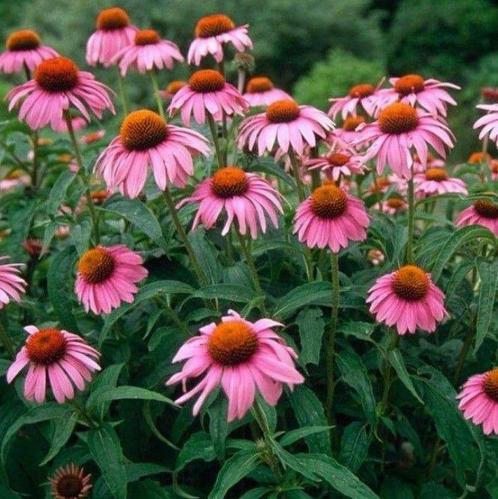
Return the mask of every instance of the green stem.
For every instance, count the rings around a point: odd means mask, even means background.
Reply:
[[[414,261],[413,247],[415,212],[414,191],[413,170],[412,166],[410,179],[408,181],[408,236],[406,252],[406,259],[407,263],[413,263]]]
[[[120,70],[118,66],[116,66],[118,83],[118,90],[120,97],[123,115],[123,116],[127,116],[129,107],[128,104],[128,100],[126,90],[124,84],[124,80],[121,74]]]
[[[93,230],[96,244],[99,244],[100,239],[98,221],[97,215],[91,194],[90,187],[90,179],[86,172],[82,159],[80,150],[74,131],[71,117],[67,111],[66,111],[64,115],[70,138],[75,154],[76,161],[78,166],[78,173],[82,179],[85,186],[85,192],[87,203],[92,221]]]
[[[157,106],[160,116],[164,119],[165,119],[165,115],[162,97],[161,98],[159,87],[155,70],[150,70],[149,73],[151,80],[155,98]]]
[[[302,202],[305,200],[305,194],[303,185],[301,181],[299,167],[299,163],[297,158],[292,148],[289,148],[289,156],[291,163],[298,193],[299,201]]]
[[[0,324],[0,341],[4,347],[9,356],[10,357],[14,357],[15,353],[15,349],[13,341],[11,339],[4,328],[2,324]]]
[[[178,234],[188,253],[192,266],[200,284],[207,285],[207,281],[196,257],[193,248],[183,227],[179,219],[177,211],[171,194],[167,187],[163,193],[163,194]]]
[[[36,190],[39,182],[38,177],[38,143],[39,141],[38,132],[34,131],[32,133],[33,161],[31,176],[31,184],[33,189]]]
[[[334,375],[335,347],[335,340],[338,318],[340,290],[339,271],[339,257],[338,253],[332,252],[331,257],[331,281],[332,285],[331,310],[330,326],[327,331],[326,340],[326,359],[327,381],[326,410],[327,418],[330,425],[333,426],[333,401],[335,384]]]
[[[225,166],[223,160],[223,155],[219,143],[217,129],[217,125],[212,115],[207,111],[208,122],[215,148],[218,165],[219,169]]]
[[[389,394],[392,381],[392,367],[387,356],[393,350],[398,347],[399,341],[399,335],[394,331],[389,330],[388,332],[391,336],[391,338],[387,348],[387,353],[385,361],[383,373],[384,381],[384,385],[381,403],[381,408],[382,414],[385,414],[388,405],[389,399]]]

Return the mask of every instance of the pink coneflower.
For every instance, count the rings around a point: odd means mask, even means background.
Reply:
[[[486,152],[478,151],[479,152],[474,152],[470,154],[467,160],[467,163],[475,165],[485,163],[489,163],[492,159],[490,155]]]
[[[453,193],[467,195],[468,193],[465,182],[461,179],[449,176],[445,168],[437,167],[428,168],[424,173],[418,173],[414,175],[415,194],[419,199],[449,193]]]
[[[31,177],[20,170],[15,170],[10,172],[7,176],[0,180],[0,193],[6,193],[16,189],[16,188],[21,187],[29,186],[31,183]]]
[[[478,119],[475,123],[473,127],[475,129],[482,127],[482,129],[479,134],[479,139],[483,139],[486,137],[488,137],[498,145],[498,104],[482,104],[475,107],[487,111],[487,114]]]
[[[169,102],[179,90],[189,84],[188,83],[187,81],[179,80],[173,80],[167,85],[165,89],[160,91],[160,94],[163,99]]]
[[[113,63],[118,63],[122,76],[125,76],[129,68],[133,67],[141,74],[154,69],[161,70],[165,67],[170,70],[173,68],[175,61],[182,62],[184,59],[177,45],[170,41],[161,39],[157,31],[151,29],[136,31],[133,43],[126,46],[117,53],[113,59]]]
[[[71,124],[73,131],[82,130],[88,126],[88,121],[84,118],[80,116],[76,116],[71,118]],[[60,133],[67,133],[69,130],[67,122],[63,120],[53,126],[53,130]]]
[[[87,251],[80,257],[77,267],[77,277],[75,285],[75,291],[80,302],[82,302],[86,312],[90,310],[96,314],[110,313],[112,309],[119,307],[123,302],[131,304],[138,289],[136,283],[143,280],[148,275],[148,271],[144,268],[142,257],[122,244],[106,247],[98,246]]]
[[[111,142],[98,158],[96,162],[96,171],[102,175],[109,190],[119,189],[122,194],[131,198],[137,197],[143,190],[150,165],[157,186],[164,191],[170,183],[180,188],[185,186],[194,169],[192,157],[198,154],[208,155],[209,149],[207,140],[200,134],[192,130],[168,124],[163,118],[154,112],[145,109],[132,112],[123,120],[120,130],[120,134],[115,138]]]
[[[8,264],[4,263],[0,265],[0,310],[8,304],[12,300],[18,303],[21,299],[21,295],[25,293],[25,289],[27,285],[26,281],[20,277],[20,272],[19,268],[22,264]],[[0,262],[5,259],[8,257],[0,257]]]
[[[457,397],[459,400],[459,408],[463,413],[465,419],[470,420],[477,425],[482,425],[483,432],[487,435],[494,433],[498,435],[498,367],[484,373],[471,376],[465,383]]]
[[[498,88],[492,87],[483,87],[481,90],[481,95],[484,100],[485,101],[489,103],[494,103],[498,102]]]
[[[374,205],[374,208],[384,213],[391,215],[395,215],[406,210],[407,206],[406,201],[402,197],[398,196],[391,196],[386,200],[380,201]]]
[[[243,95],[251,107],[263,106],[267,106],[278,100],[285,100],[292,99],[291,96],[281,89],[275,88],[273,82],[268,77],[260,76],[252,77],[248,82],[246,86],[246,91]]]
[[[492,159],[489,163],[489,167],[491,171],[491,179],[495,181],[498,180],[498,160],[494,159]]]
[[[322,248],[328,247],[335,253],[339,252],[341,248],[346,248],[350,241],[363,241],[366,237],[366,228],[369,223],[369,218],[365,210],[363,202],[347,193],[332,183],[326,183],[313,191],[312,195],[298,206],[295,217],[293,233],[297,233],[299,241],[311,248],[315,247]]]
[[[238,143],[241,148],[246,147],[253,151],[257,143],[258,154],[263,155],[266,150],[272,152],[275,145],[287,154],[290,147],[298,154],[303,154],[306,145],[316,147],[316,136],[324,139],[334,126],[332,122],[325,113],[313,107],[304,105],[300,106],[293,100],[281,100],[270,104],[265,112],[245,119],[239,129]]]
[[[104,137],[106,133],[104,129],[99,130],[94,132],[91,132],[80,137],[80,143],[87,145],[89,145],[99,141]]]
[[[88,40],[86,48],[86,60],[89,65],[94,66],[99,63],[107,67],[113,64],[113,60],[117,53],[125,47],[132,44],[134,39],[137,28],[130,25],[129,17],[127,13],[124,9],[117,7],[112,7],[101,11],[97,16],[96,25],[97,30],[92,34]]]
[[[41,45],[41,41],[39,36],[36,32],[29,30],[20,30],[9,35],[6,42],[6,50],[0,54],[0,72],[8,74],[24,71],[26,68],[31,72],[44,60],[59,56],[58,53],[50,47]]]
[[[359,111],[364,111],[370,116],[374,116],[379,105],[379,89],[368,83],[364,83],[353,86],[350,90],[347,96],[338,98],[332,98],[328,101],[332,103],[328,113],[334,120],[340,112],[342,117],[345,120],[348,115],[357,115]]]
[[[203,17],[199,20],[195,28],[195,38],[190,45],[188,53],[188,64],[200,65],[202,59],[210,53],[217,63],[222,62],[224,55],[224,46],[227,44],[232,44],[237,52],[242,52],[253,47],[252,42],[248,35],[248,25],[236,27],[234,23],[229,17],[222,14],[214,14]]]
[[[189,203],[200,203],[193,224],[193,230],[200,222],[208,229],[214,226],[222,212],[226,212],[226,221],[221,234],[226,235],[229,231],[236,218],[240,234],[245,235],[248,229],[252,238],[256,239],[259,229],[265,234],[267,226],[267,216],[274,226],[278,227],[277,213],[282,211],[279,193],[263,178],[253,173],[246,173],[240,168],[233,166],[229,166],[217,170],[212,177],[201,182],[192,195],[181,202],[180,206]]]
[[[85,386],[85,381],[89,382],[92,377],[91,373],[101,369],[97,362],[100,355],[98,351],[88,345],[84,339],[73,333],[53,328],[39,329],[31,325],[24,328],[29,335],[24,345],[7,371],[7,382],[11,383],[21,370],[29,365],[24,384],[24,398],[43,404],[46,397],[47,386],[49,382],[53,395],[58,403],[64,403],[66,399],[73,399],[75,395],[74,385],[80,392]]]
[[[114,108],[109,95],[110,89],[96,80],[92,74],[84,71],[80,71],[76,64],[69,59],[62,57],[55,58],[46,60],[39,64],[35,70],[34,79],[13,88],[6,97],[10,101],[9,110],[11,110],[23,99],[19,112],[19,119],[25,121],[34,130],[41,128],[49,124],[55,131],[63,119],[64,112],[73,107],[79,111],[87,121],[90,121],[89,109],[100,119],[104,110],[108,109],[114,113]]]
[[[49,480],[51,487],[51,494],[54,499],[84,499],[89,496],[90,490],[92,488],[91,479],[91,474],[86,474],[83,468],[73,463],[59,468],[58,468]]]
[[[469,207],[463,210],[458,216],[455,222],[457,226],[463,226],[477,224],[486,227],[498,237],[498,204],[488,199],[481,199],[476,201]]]
[[[373,248],[369,250],[367,254],[367,258],[372,265],[374,266],[378,266],[384,263],[385,259],[385,257],[384,253],[380,250],[376,248]]]
[[[453,135],[445,123],[429,114],[425,114],[405,103],[393,103],[381,110],[376,121],[365,126],[360,134],[359,143],[372,141],[366,153],[366,159],[377,158],[377,171],[381,175],[387,163],[399,177],[407,178],[411,177],[411,166],[413,162],[412,152],[417,152],[422,165],[426,165],[429,145],[441,156],[445,158],[445,146],[453,148]]]
[[[307,159],[303,164],[310,170],[319,169],[326,174],[328,178],[336,182],[343,176],[349,177],[349,176],[363,173],[365,166],[362,157],[357,154],[353,149],[337,149],[331,151],[326,155],[316,158]]]
[[[342,127],[335,129],[329,137],[329,142],[333,142],[338,138],[349,144],[354,142],[359,138],[358,130],[366,121],[363,116],[354,115],[350,115],[345,118],[343,122]]]
[[[198,124],[204,124],[207,118],[207,114],[211,115],[216,121],[220,121],[224,114],[230,116],[234,114],[242,115],[248,109],[248,104],[236,88],[225,80],[223,76],[220,72],[209,69],[195,71],[188,80],[188,85],[180,89],[173,97],[168,109],[171,116],[180,110],[182,120],[185,125],[190,125],[191,115]]]
[[[181,371],[170,378],[166,384],[171,385],[181,382],[185,392],[187,381],[205,374],[202,380],[193,388],[178,399],[176,403],[181,404],[200,393],[193,409],[193,414],[197,415],[209,394],[221,385],[228,399],[228,422],[243,418],[252,405],[257,391],[261,394],[267,403],[272,406],[276,405],[282,393],[283,385],[287,384],[292,391],[294,384],[303,383],[304,378],[295,368],[294,363],[297,355],[273,329],[283,325],[270,319],[261,319],[254,323],[247,321],[234,311],[229,310],[228,315],[223,317],[218,324],[212,323],[199,329],[200,335],[189,339],[179,350],[172,362],[186,361]]]
[[[43,242],[41,239],[33,238],[28,238],[21,244],[26,251],[33,259],[37,259],[41,255],[43,247]]]
[[[399,101],[414,106],[417,104],[426,111],[435,116],[439,115],[446,116],[447,112],[447,105],[456,105],[456,101],[451,96],[444,88],[460,90],[460,87],[454,84],[431,79],[424,80],[420,75],[414,74],[410,74],[399,78],[391,78],[389,81],[393,87],[389,89],[382,89],[382,102],[384,106],[394,102]]]
[[[368,297],[366,301],[370,306],[370,312],[376,316],[376,320],[390,326],[396,326],[399,335],[403,335],[408,332],[412,334],[419,328],[428,332],[434,332],[436,328],[436,323],[441,321],[447,314],[444,304],[444,294],[432,281],[429,273],[414,265],[406,265],[391,273],[380,277],[368,292]]]

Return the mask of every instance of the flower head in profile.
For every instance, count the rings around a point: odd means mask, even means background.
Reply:
[[[489,162],[489,166],[491,174],[491,179],[494,181],[498,180],[498,160],[494,159],[493,159]],[[1,187],[0,189],[1,191]]]
[[[21,264],[1,263],[8,257],[0,257],[0,306],[0,310],[12,301],[19,302],[26,289],[27,284],[25,280],[20,277],[20,268]]]
[[[367,125],[361,130],[358,144],[369,141],[370,145],[365,155],[367,159],[376,159],[378,173],[382,174],[386,165],[390,166],[393,171],[400,177],[407,178],[411,177],[411,167],[413,163],[412,153],[416,152],[422,165],[426,165],[430,145],[442,158],[446,155],[445,147],[452,148],[454,144],[453,135],[448,127],[441,119],[437,119],[428,113],[423,113],[408,104],[397,102],[387,106],[379,112],[377,121]]]
[[[465,419],[470,420],[477,425],[481,425],[485,435],[498,434],[498,368],[494,368],[484,373],[471,376],[464,384],[460,392],[457,396],[459,403],[459,408],[463,413]]]
[[[424,80],[423,77],[417,74],[409,74],[401,77],[388,79],[392,88],[382,90],[382,103],[384,106],[397,101],[405,103],[413,106],[417,105],[429,113],[435,116],[447,116],[447,105],[456,105],[456,101],[451,96],[446,89],[460,90],[460,87],[454,84],[431,79]]]
[[[84,118],[80,116],[70,117],[71,124],[71,128],[75,131],[82,130],[88,126],[89,122]],[[61,133],[68,133],[69,129],[68,124],[66,120],[62,120],[52,128],[55,131]]]
[[[8,37],[6,43],[6,50],[0,54],[0,72],[8,74],[17,73],[26,69],[32,72],[43,61],[58,56],[58,53],[50,47],[42,45],[41,40],[38,34],[31,30],[22,30],[11,33]]]
[[[248,106],[247,102],[233,85],[225,81],[225,79],[219,71],[208,69],[195,71],[190,77],[187,85],[181,88],[173,97],[168,109],[171,116],[180,110],[182,122],[186,125],[190,125],[192,115],[196,123],[203,124],[206,122],[208,114],[212,116],[216,121],[221,121],[224,114],[228,116],[235,114],[242,115],[247,110]]]
[[[108,109],[114,113],[114,108],[109,94],[110,89],[103,84],[97,81],[91,73],[79,70],[78,66],[70,59],[62,57],[56,57],[42,62],[36,67],[33,79],[12,89],[7,95],[9,102],[9,112],[20,103],[19,119],[25,121],[34,130],[39,129],[49,124],[55,131],[63,120],[65,112],[73,108],[82,114],[86,121],[90,121],[89,110],[101,119],[104,110]]]
[[[3,178],[0,181],[0,194],[12,191],[19,187],[25,187],[31,185],[31,177],[21,170],[14,170],[9,173]]]
[[[191,379],[202,378],[195,386],[175,401],[182,404],[198,394],[199,396],[193,408],[193,414],[197,415],[209,395],[220,385],[228,399],[228,421],[242,419],[254,403],[255,396],[258,391],[269,405],[275,406],[281,397],[283,386],[287,385],[292,391],[294,385],[303,383],[304,378],[295,368],[296,354],[273,329],[283,325],[270,319],[261,319],[252,324],[234,311],[229,310],[227,315],[222,318],[220,324],[212,323],[199,329],[200,335],[189,339],[179,350],[172,362],[186,361],[181,371],[170,378],[166,384],[171,385],[181,382],[185,392],[187,382]]]
[[[80,143],[87,145],[90,145],[100,141],[104,137],[106,133],[104,129],[101,129],[96,131],[88,133],[80,137]]]
[[[486,198],[483,198],[475,201],[471,206],[463,210],[458,216],[455,222],[457,226],[463,226],[477,224],[485,227],[491,231],[496,236],[498,236],[498,204]]]
[[[89,496],[90,491],[92,487],[91,480],[91,474],[86,474],[83,468],[73,463],[58,468],[54,474],[49,479],[51,487],[51,494],[54,499],[84,499]]]
[[[249,231],[252,238],[256,239],[259,231],[265,233],[267,228],[267,216],[274,226],[278,228],[278,212],[282,213],[282,207],[280,201],[280,195],[265,179],[254,173],[248,173],[236,166],[229,166],[217,170],[214,175],[199,184],[192,195],[182,201],[180,205],[195,203],[199,204],[193,224],[194,229],[200,222],[208,229],[214,226],[222,214],[226,215],[226,220],[222,232],[222,236],[227,234],[235,220],[237,220],[239,233],[244,235]]]
[[[224,48],[227,44],[231,44],[237,52],[242,52],[253,47],[252,42],[248,35],[248,25],[238,26],[227,16],[222,14],[213,14],[201,18],[197,23],[195,29],[195,38],[190,45],[187,58],[189,64],[200,65],[202,59],[208,55],[212,55],[216,62],[222,62],[224,55]]]
[[[187,81],[179,80],[173,80],[167,85],[165,89],[160,91],[160,95],[164,100],[169,102],[177,92],[188,84]]]
[[[85,387],[85,383],[91,381],[92,373],[101,369],[98,363],[99,352],[87,344],[83,338],[71,332],[54,328],[38,328],[31,325],[24,328],[28,335],[26,342],[7,371],[7,382],[11,383],[18,374],[28,365],[28,369],[24,383],[24,398],[40,403],[45,402],[48,385],[50,386],[53,396],[59,404],[74,398],[76,389],[82,391]]]
[[[129,17],[127,13],[124,9],[117,7],[113,7],[102,10],[98,15],[96,21],[96,30],[90,37],[87,42],[86,49],[86,61],[91,66],[95,66],[101,64],[106,67],[112,65],[114,58],[119,51],[133,43],[137,28],[131,25]]]
[[[147,277],[148,272],[143,265],[142,256],[123,245],[115,245],[107,247],[100,246],[87,250],[80,258],[77,265],[77,277],[75,285],[75,293],[87,312],[91,310],[94,314],[108,314],[123,303],[132,303],[138,290],[136,284]]]
[[[395,215],[406,210],[407,204],[405,200],[399,195],[395,195],[388,197],[388,199],[380,201],[374,205],[374,208],[380,211],[389,215]]]
[[[471,153],[468,158],[467,161],[468,164],[476,165],[481,164],[488,163],[492,160],[491,156],[487,153],[482,151],[477,151]]]
[[[486,136],[487,137],[498,145],[498,104],[484,104],[476,106],[476,107],[481,110],[487,111],[487,113],[476,121],[473,127],[475,129],[481,128],[479,135],[479,139],[483,140]]]
[[[340,113],[343,119],[346,119],[348,115],[353,115],[355,116],[362,111],[366,112],[370,116],[374,116],[379,106],[379,98],[381,94],[379,89],[368,83],[361,83],[359,84],[352,86],[347,96],[328,99],[331,104],[332,104],[328,112],[328,113],[334,120]]]
[[[151,167],[156,185],[163,191],[171,184],[178,187],[184,187],[188,179],[193,173],[193,156],[200,154],[207,156],[209,152],[208,142],[201,134],[189,129],[175,126],[168,123],[156,113],[145,109],[141,109],[130,113],[122,122],[119,135],[111,141],[105,150],[101,153],[96,162],[96,171],[103,176],[109,190],[118,189],[125,196],[135,199],[142,191],[147,179],[149,166]]]
[[[312,194],[298,206],[294,221],[294,232],[298,237],[299,241],[311,248],[317,247],[322,249],[328,247],[335,253],[348,246],[351,241],[363,241],[366,237],[366,229],[369,223],[369,217],[365,209],[363,202],[347,193],[332,182],[328,182],[314,190]]]
[[[359,137],[359,129],[361,129],[361,125],[365,124],[366,122],[365,118],[360,115],[348,115],[344,120],[341,127],[336,128],[329,137],[329,142],[334,142],[337,138],[349,144],[353,143],[357,141]]]
[[[466,195],[468,194],[465,182],[457,177],[450,177],[446,169],[442,167],[432,167],[421,173],[414,174],[415,193],[418,198],[423,198],[450,193]]]
[[[342,177],[347,177],[364,173],[365,167],[363,158],[356,153],[352,148],[332,148],[328,153],[317,158],[310,158],[304,161],[304,165],[310,170],[318,169],[326,174],[326,177],[336,182]]]
[[[303,154],[305,146],[316,147],[318,137],[325,140],[328,132],[335,126],[325,113],[311,106],[303,105],[299,106],[295,101],[287,99],[274,102],[268,106],[265,112],[245,119],[240,126],[238,140],[239,147],[245,147],[252,151],[257,147],[257,155],[263,155],[265,151],[272,152],[275,146],[285,153],[291,148],[298,154]]]
[[[291,99],[291,96],[284,91],[275,87],[272,81],[268,77],[262,76],[255,76],[249,80],[246,86],[246,91],[243,95],[251,107],[267,106],[278,100],[286,100]]]
[[[444,293],[432,282],[430,274],[415,265],[405,265],[394,272],[380,277],[368,292],[367,302],[370,306],[370,312],[375,315],[377,321],[391,327],[396,326],[399,335],[403,335],[407,333],[414,334],[417,328],[429,332],[434,332],[438,322],[442,321],[447,314],[444,304]]]
[[[136,31],[133,42],[120,50],[113,59],[113,63],[118,63],[122,76],[125,76],[130,67],[136,69],[139,73],[143,73],[153,70],[172,69],[175,62],[183,62],[184,59],[177,45],[170,41],[162,39],[157,31],[150,29]]]

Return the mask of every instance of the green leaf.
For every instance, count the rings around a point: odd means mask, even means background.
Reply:
[[[124,364],[115,364],[106,367],[93,382],[91,386],[91,394],[95,393],[105,387],[115,387]],[[110,401],[105,402],[96,405],[95,414],[99,415],[100,419],[102,419],[109,409],[110,405]],[[91,395],[90,396],[86,403],[86,410],[89,410],[88,401],[91,397]]]
[[[67,246],[63,251],[58,253],[53,257],[47,273],[47,288],[48,296],[62,327],[70,331],[78,331],[78,327],[75,319],[72,313],[72,302],[71,297],[74,296],[74,289],[68,285],[73,282],[73,276],[76,258],[73,248]]]
[[[245,492],[241,497],[240,495],[240,499],[259,499],[269,493],[273,491],[273,489],[269,487],[258,487]]]
[[[317,477],[313,472],[313,470],[306,467],[303,467],[301,462],[292,454],[285,449],[275,441],[271,439],[270,444],[272,449],[274,453],[281,463],[284,469],[289,468],[293,470],[299,474],[312,481],[317,481]]]
[[[74,245],[79,256],[80,256],[89,248],[90,242],[91,237],[92,227],[91,223],[89,219],[85,219],[81,221],[81,224],[72,227],[70,234],[71,240]]]
[[[209,241],[203,228],[199,228],[194,231],[192,231],[187,235],[192,245],[193,250],[199,262],[201,262],[202,271],[206,275],[208,282],[213,284],[219,282],[221,279],[221,268],[217,258],[218,252],[212,243]]]
[[[300,362],[304,365],[311,363],[317,365],[319,364],[322,339],[325,327],[322,310],[318,308],[312,308],[301,311],[296,318],[296,323],[298,326],[301,344],[301,351],[299,357]]]
[[[349,470],[330,457],[322,454],[298,454],[297,457],[306,467],[313,470],[315,474],[319,476],[333,488],[345,496],[352,499],[379,499],[377,495],[365,484],[362,482]]]
[[[341,440],[341,444],[339,458],[340,462],[349,469],[355,472],[359,469],[367,457],[370,444],[370,439],[366,430],[366,425],[356,421],[354,421],[345,428]]]
[[[408,372],[405,364],[403,358],[399,349],[396,349],[389,351],[387,355],[389,363],[390,363],[396,372],[400,380],[403,384],[418,401],[423,404],[424,403],[418,394]]]
[[[58,418],[53,422],[53,434],[50,448],[46,456],[40,464],[41,467],[54,458],[61,450],[70,438],[76,425],[77,419],[77,415],[74,413],[68,418],[65,414],[64,417]]]
[[[88,432],[88,437],[87,441],[91,456],[98,466],[102,474],[104,480],[109,490],[115,499],[126,499],[127,495],[127,476],[123,453],[119,439],[113,427],[105,423],[102,427]]]
[[[50,215],[54,215],[64,200],[68,189],[71,184],[76,177],[76,174],[67,169],[62,172],[57,179],[53,185],[51,189],[45,206],[46,212]]]
[[[218,397],[216,401],[209,406],[208,410],[209,420],[209,431],[212,441],[213,447],[217,456],[221,462],[225,456],[225,444],[228,433],[227,412],[227,400],[223,397]]]
[[[100,209],[114,214],[124,218],[149,237],[161,248],[167,249],[167,244],[165,240],[158,220],[151,210],[143,203],[137,199],[130,199],[122,197],[113,197],[104,204]]]
[[[493,310],[495,303],[496,291],[498,283],[498,263],[496,260],[493,264],[484,262],[479,265],[478,269],[481,282],[479,293],[476,326],[476,333],[475,337],[474,354],[478,351],[488,332],[491,324],[493,314]]]
[[[273,159],[267,158],[260,158],[257,162],[249,164],[248,171],[253,171],[260,172],[268,174],[280,179],[286,183],[290,186],[295,186],[294,182],[281,166],[276,164]]]
[[[247,451],[243,450],[238,452],[225,462],[218,474],[213,488],[207,499],[223,499],[226,495],[231,487],[235,485],[246,476],[250,473],[255,470],[259,463],[259,454],[254,451]]]
[[[193,297],[205,299],[214,299],[214,298],[237,302],[246,303],[255,298],[255,293],[251,288],[244,286],[235,284],[223,283],[210,285],[197,290],[193,295]]]
[[[180,497],[171,490],[167,490],[163,485],[156,481],[150,480],[145,480],[136,483],[130,484],[129,490],[129,494],[131,498],[149,499],[176,499]]]
[[[172,400],[159,393],[144,388],[133,386],[119,386],[117,387],[103,387],[93,392],[87,400],[87,408],[90,410],[98,405],[109,401],[120,400],[151,400],[166,403],[171,405],[175,405]]]
[[[278,300],[274,313],[274,316],[279,317],[283,319],[288,317],[293,314],[296,310],[308,305],[314,304],[321,300],[331,300],[331,286],[330,282],[316,281],[298,286]]]
[[[183,469],[191,462],[195,460],[201,460],[208,462],[215,460],[216,456],[210,435],[204,432],[198,432],[191,435],[189,439],[183,446],[176,460],[175,471],[177,473]]]
[[[319,433],[330,431],[329,430],[333,427],[329,426],[308,426],[289,431],[284,434],[279,441],[280,445],[284,447],[288,446],[303,438]]]
[[[154,475],[162,474],[172,472],[164,466],[154,463],[130,463],[126,465],[127,481],[129,483],[137,481],[144,477]]]
[[[289,396],[290,403],[300,427],[319,426],[327,426],[327,421],[322,404],[316,396],[310,389],[303,385],[298,385]],[[308,447],[311,452],[317,452],[331,454],[330,438],[324,438],[320,435],[310,435],[305,438]]]

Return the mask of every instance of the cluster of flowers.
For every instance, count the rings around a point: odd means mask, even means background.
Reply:
[[[167,193],[171,187],[182,188],[193,178],[195,157],[211,154],[210,142],[200,133],[190,128],[191,122],[210,125],[219,166],[213,175],[197,184],[192,195],[183,199],[176,208],[192,203],[197,208],[192,227],[201,224],[209,230],[222,220],[222,236],[232,230],[254,239],[270,225],[278,226],[282,197],[275,185],[260,175],[244,171],[240,166],[228,164],[217,143],[217,125],[230,122],[236,132],[237,149],[257,156],[271,155],[293,170],[300,202],[294,217],[294,234],[309,248],[329,249],[334,255],[354,241],[364,241],[370,218],[361,198],[352,195],[353,178],[369,171],[370,164],[382,176],[387,165],[393,170],[389,177],[378,177],[370,192],[385,192],[394,186],[398,193],[376,207],[390,215],[407,208],[406,195],[421,198],[450,193],[467,195],[466,183],[449,175],[444,162],[446,151],[454,146],[454,137],[446,122],[447,106],[457,104],[447,91],[457,86],[413,75],[389,79],[389,89],[366,84],[355,85],[345,97],[331,99],[329,115],[311,106],[300,105],[265,77],[255,77],[238,88],[226,81],[221,64],[215,69],[197,69],[186,82],[174,81],[160,94],[169,104],[167,111],[171,119],[179,118],[184,126],[174,125],[167,121],[160,102],[158,113],[146,109],[136,110],[124,117],[119,133],[98,157],[94,171],[104,179],[108,192],[118,192],[132,199],[144,192],[149,166],[158,189]],[[242,418],[253,404],[257,390],[271,406],[277,403],[284,385],[292,386],[305,381],[295,367],[296,354],[273,329],[283,325],[267,318],[251,323],[232,310],[217,324],[209,324],[179,350],[172,362],[186,361],[182,370],[167,381],[168,385],[202,377],[201,381],[177,400],[178,404],[198,395],[193,414],[197,414],[210,393],[221,385],[229,401],[228,420]],[[18,117],[35,130],[49,125],[54,131],[72,133],[89,122],[91,113],[100,118],[105,110],[114,112],[110,89],[51,48],[42,45],[38,34],[23,30],[8,37],[7,49],[0,57],[0,71],[8,73],[26,70],[29,81],[12,89],[7,96],[10,109],[18,109]],[[99,353],[80,337],[68,331],[27,326],[28,339],[6,374],[9,383],[28,365],[24,388],[25,398],[43,403],[48,383],[58,403],[74,397],[74,389],[82,390],[99,366]],[[404,334],[422,330],[432,333],[445,317],[444,295],[425,270],[415,265],[411,256],[405,265],[379,278],[369,291],[366,301],[376,320]],[[184,60],[179,48],[152,29],[140,30],[131,25],[127,13],[118,7],[102,11],[97,18],[97,30],[88,41],[86,59],[89,65],[118,66],[123,77],[131,69],[150,74]],[[87,312],[107,314],[124,302],[132,303],[139,282],[148,276],[141,256],[125,246],[96,245],[81,256],[76,271],[75,293]],[[186,61],[198,67],[208,54],[222,64],[228,44],[239,53],[252,47],[247,26],[236,26],[228,16],[217,14],[199,19]],[[498,370],[471,377],[459,396],[465,416],[483,424],[485,433],[498,432]],[[498,206],[484,197],[458,215],[456,225],[481,224],[498,236]],[[0,306],[20,299],[26,285],[15,264],[0,265]],[[481,138],[498,139],[498,105],[481,105],[487,114],[476,122]],[[342,126],[336,129],[332,119],[342,118]],[[261,112],[246,116],[251,107]]]

